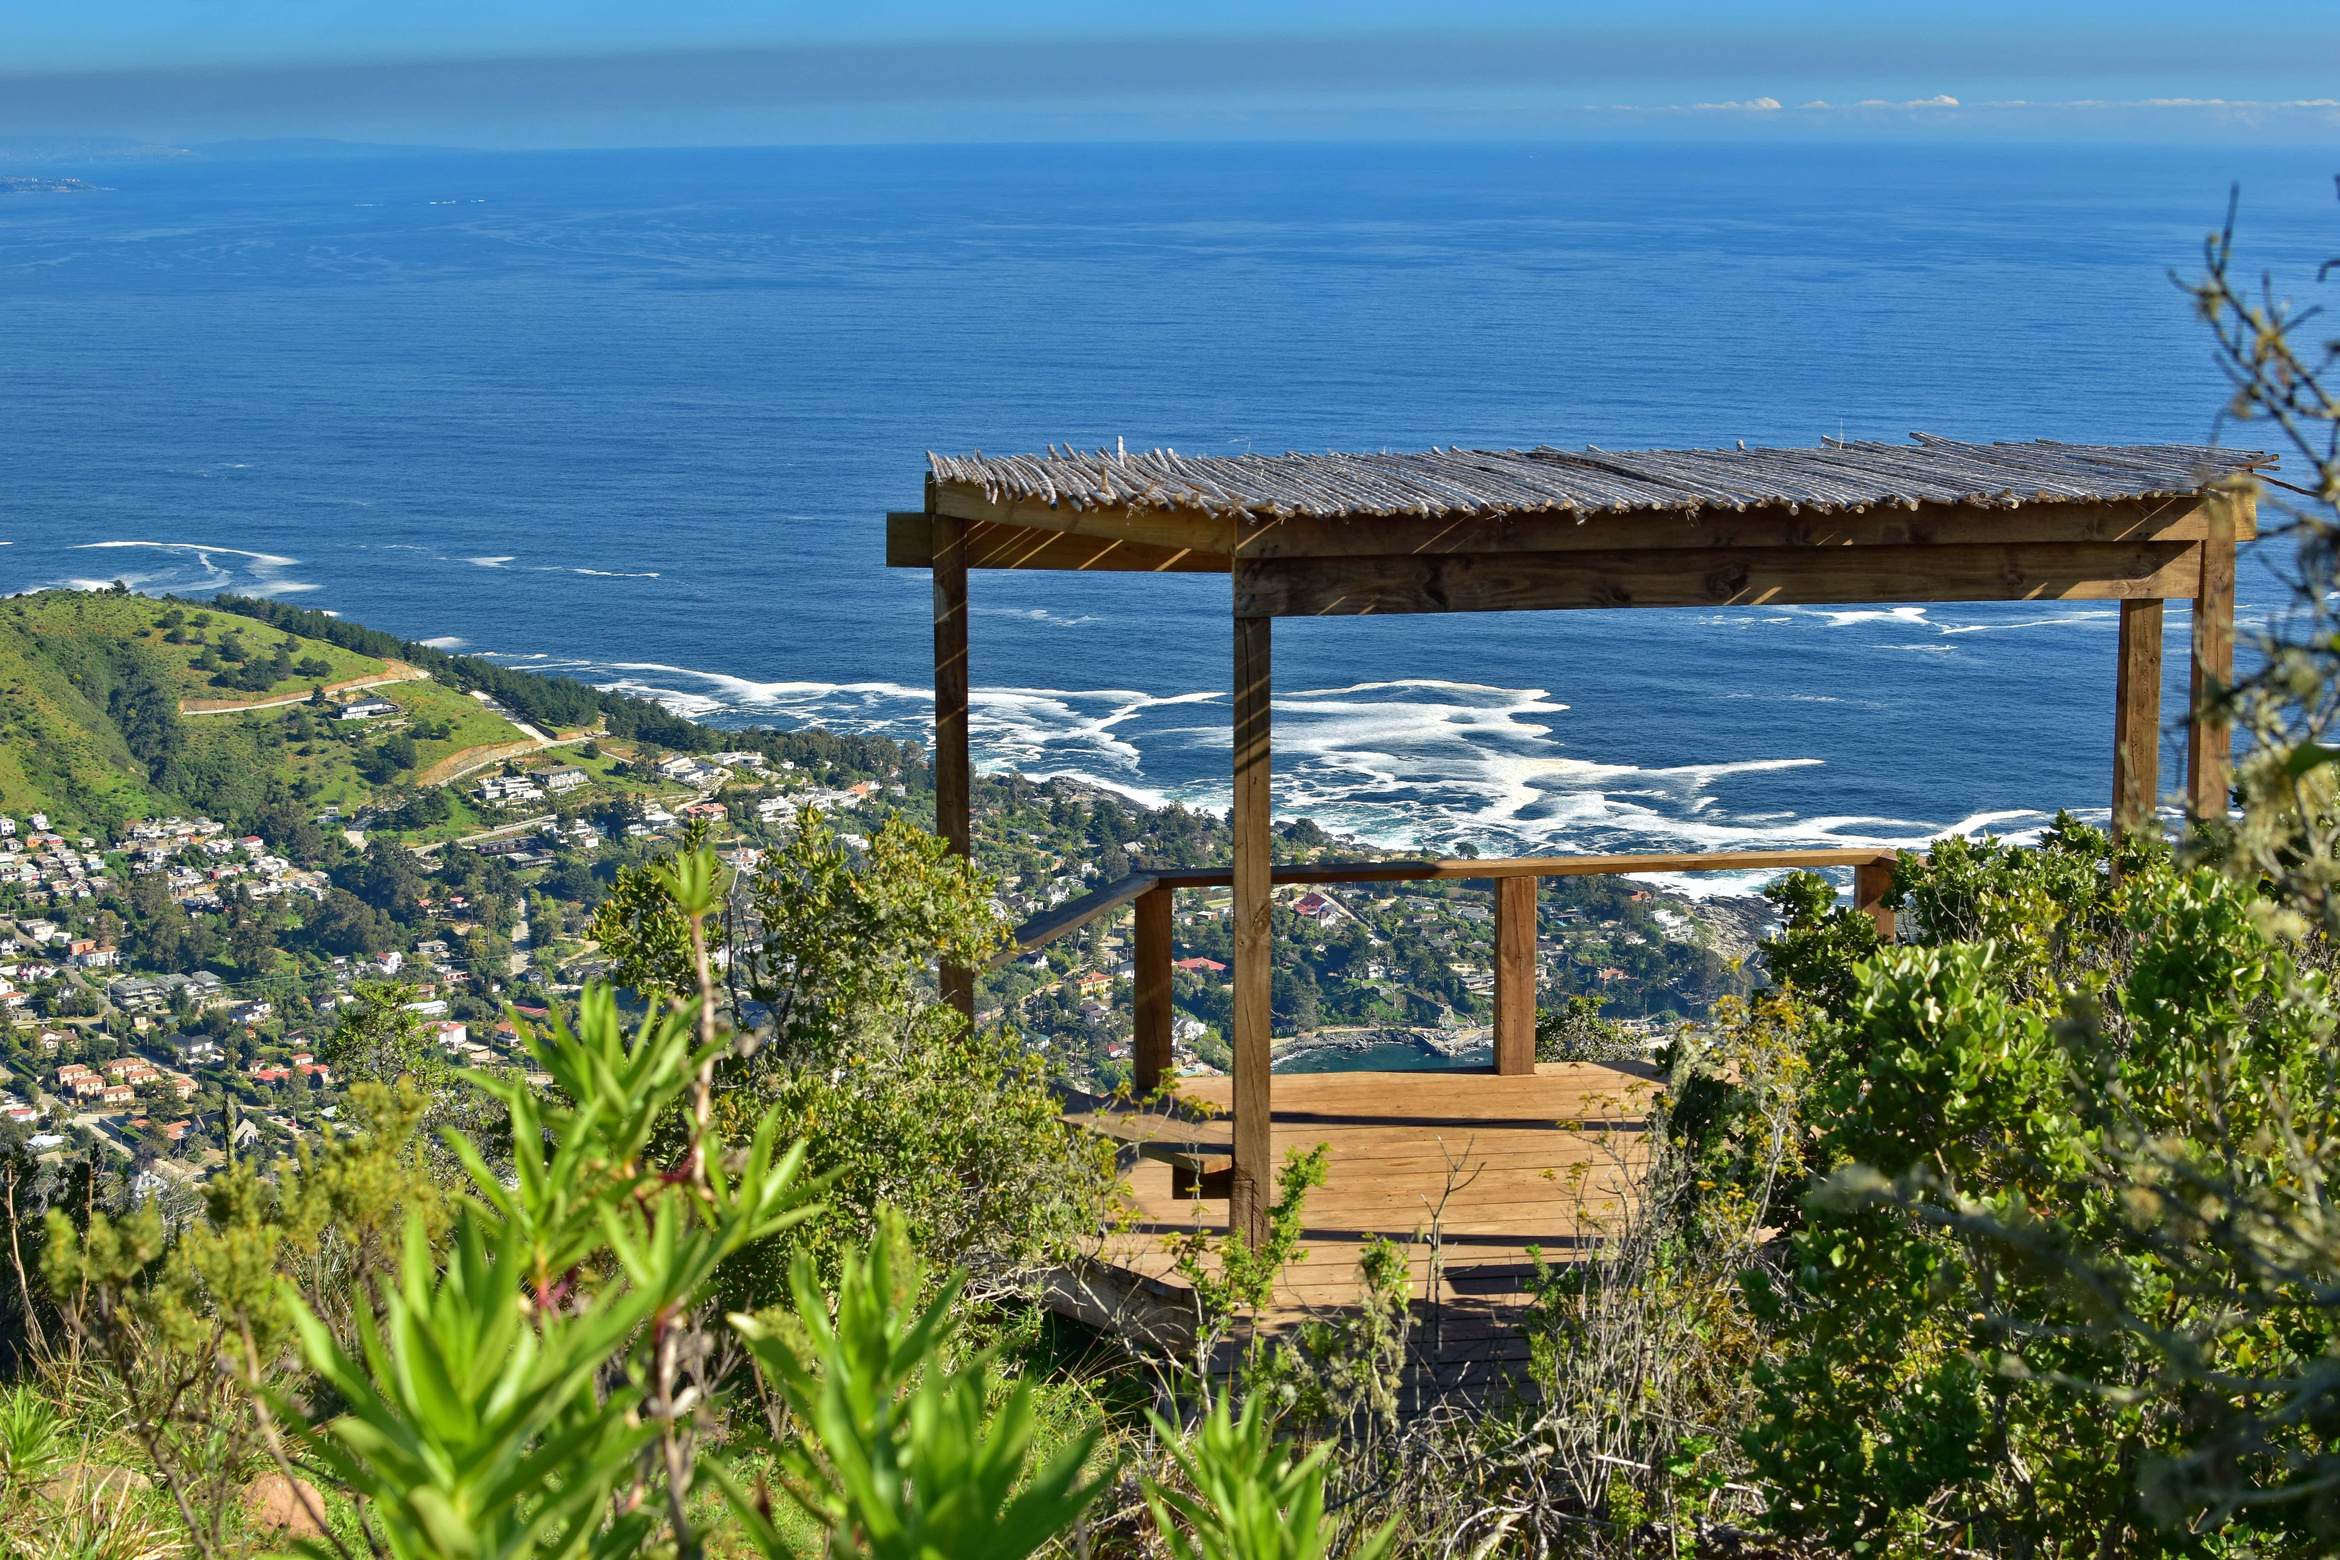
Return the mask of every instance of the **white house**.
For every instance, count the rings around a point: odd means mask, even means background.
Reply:
[[[551,771],[542,776],[542,783],[547,790],[556,793],[564,792],[585,784],[589,778],[584,770],[574,767],[568,767]]]
[[[386,699],[368,696],[352,701],[342,706],[338,717],[344,720],[365,719],[401,713],[400,706]]]

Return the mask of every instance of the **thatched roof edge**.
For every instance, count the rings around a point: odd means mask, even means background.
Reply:
[[[1918,432],[1907,446],[1874,441],[1825,441],[1820,447],[1609,451],[1433,449],[1427,452],[1182,456],[1171,450],[1073,452],[999,457],[927,455],[935,481],[978,488],[991,503],[1036,502],[1079,510],[1135,508],[1325,518],[1413,515],[1454,517],[1525,512],[1614,513],[1772,507],[1830,512],[1952,503],[2005,508],[2040,502],[2136,500],[2196,495],[2243,472],[2276,464],[2272,455],[2192,445],[2077,445],[2044,440],[1973,445]]]

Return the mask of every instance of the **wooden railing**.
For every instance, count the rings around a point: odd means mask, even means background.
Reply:
[[[1533,1073],[1534,1063],[1538,878],[1636,873],[1852,867],[1855,909],[1872,916],[1884,937],[1893,936],[1893,913],[1882,904],[1891,887],[1895,852],[1877,848],[1656,854],[1327,863],[1275,867],[1271,880],[1277,886],[1469,879],[1496,880],[1494,1070],[1498,1073]],[[1134,873],[1026,922],[1015,931],[1013,944],[990,962],[994,969],[1128,905],[1135,905],[1133,1070],[1140,1095],[1157,1090],[1171,1065],[1173,908],[1176,890],[1233,886],[1232,868]]]

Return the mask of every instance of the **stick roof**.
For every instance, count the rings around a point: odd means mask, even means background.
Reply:
[[[2052,442],[1968,444],[1919,432],[1909,446],[1869,441],[1825,441],[1820,447],[1610,451],[1432,449],[1428,452],[1186,456],[1164,449],[1131,454],[1106,451],[1001,457],[928,455],[934,480],[980,488],[990,503],[1033,501],[1080,510],[1138,508],[1325,518],[1402,515],[1443,517],[1555,511],[1586,514],[1764,507],[1837,512],[1944,502],[2011,509],[2025,503],[2159,498],[2198,494],[2222,479],[2275,462],[2268,455],[2192,445],[2083,445]]]

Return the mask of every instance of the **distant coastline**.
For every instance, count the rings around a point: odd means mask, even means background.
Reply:
[[[47,178],[28,176],[0,176],[0,194],[89,193],[105,192],[108,187],[95,185],[77,178]]]

